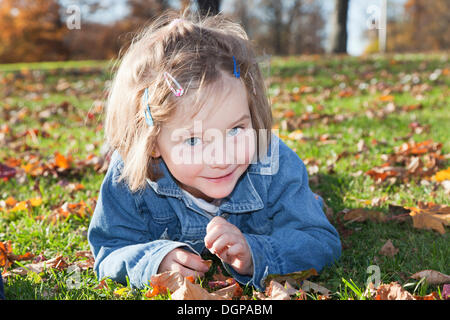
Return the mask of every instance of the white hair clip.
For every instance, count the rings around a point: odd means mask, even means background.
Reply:
[[[166,72],[164,72],[164,76],[165,80],[168,85],[170,89],[174,94],[174,95],[178,97],[183,95],[184,94],[184,90],[183,88],[170,73]],[[177,88],[175,89],[172,85],[169,80],[170,80],[175,84]]]

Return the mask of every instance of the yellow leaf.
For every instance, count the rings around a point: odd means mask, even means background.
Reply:
[[[126,287],[118,289],[117,288],[114,292],[114,295],[121,297],[121,296],[126,295],[129,293],[130,289]]]
[[[379,100],[385,102],[390,102],[394,100],[394,96],[390,95],[383,95],[379,97]]]
[[[16,204],[10,211],[10,212],[14,212],[24,210],[28,209],[27,208],[27,203],[26,201],[22,201],[17,203]]]
[[[42,204],[42,198],[40,197],[36,197],[38,198],[33,198],[29,199],[31,206],[34,207],[38,206]]]
[[[447,168],[447,169],[439,171],[433,176],[433,180],[438,181],[436,182],[441,182],[445,180],[450,180],[450,167]]]

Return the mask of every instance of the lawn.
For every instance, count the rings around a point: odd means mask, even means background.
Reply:
[[[379,271],[381,283],[398,282],[413,295],[422,296],[435,292],[442,297],[443,284],[434,285],[409,276],[426,268],[450,275],[450,249],[447,230],[418,228],[405,207],[418,208],[426,203],[450,205],[448,185],[445,178],[437,178],[450,165],[450,99],[449,95],[450,73],[447,54],[435,53],[362,57],[342,57],[308,56],[281,58],[273,57],[265,62],[269,97],[272,102],[276,133],[304,160],[309,172],[311,188],[326,200],[328,217],[340,233],[343,247],[341,260],[308,280],[330,289],[332,299],[360,299],[375,268]],[[102,121],[106,87],[111,78],[110,62],[78,62],[0,65],[0,162],[16,171],[1,171],[0,188],[0,240],[11,264],[5,271],[7,261],[0,259],[0,270],[6,272],[5,293],[8,299],[146,299],[147,288],[138,291],[106,279],[100,286],[92,269],[88,254],[87,229],[105,171],[101,150],[103,134]],[[360,208],[362,213],[376,212],[385,219],[345,219],[349,210]],[[11,270],[56,258],[54,268],[15,272]],[[391,156],[394,169],[386,175],[366,173],[388,161]],[[381,249],[389,239],[394,245],[394,254],[390,255]],[[308,299],[315,299],[318,295],[308,293]],[[251,287],[243,290],[251,296]],[[155,298],[167,299],[166,294]]]

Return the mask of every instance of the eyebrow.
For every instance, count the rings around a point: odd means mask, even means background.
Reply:
[[[243,114],[240,118],[231,123],[228,127],[231,128],[236,124],[244,120],[250,119],[250,116],[247,114]],[[188,130],[190,134],[193,134],[193,125],[192,127],[188,127],[184,128],[184,129]]]
[[[231,127],[240,122],[244,120],[250,119],[250,116],[247,114],[242,115],[238,120],[237,120],[232,123],[229,127]]]

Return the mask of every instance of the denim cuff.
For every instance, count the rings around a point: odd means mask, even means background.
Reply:
[[[245,236],[251,252],[253,265],[253,276],[243,275],[238,273],[228,264],[223,264],[226,270],[240,283],[246,285],[253,285],[260,291],[265,291],[265,286],[264,282],[269,273],[269,268],[272,273],[279,273],[277,265],[273,265],[270,260],[270,257],[275,257],[272,245],[262,236],[247,234],[243,234]]]
[[[151,278],[151,276],[157,274],[160,265],[165,256],[173,250],[180,247],[185,247],[194,253],[201,255],[189,245],[185,243],[176,241],[168,240],[157,240],[152,242],[152,250],[147,251],[137,264],[135,270],[130,278],[131,282],[136,284],[136,286],[141,288],[148,284]]]

